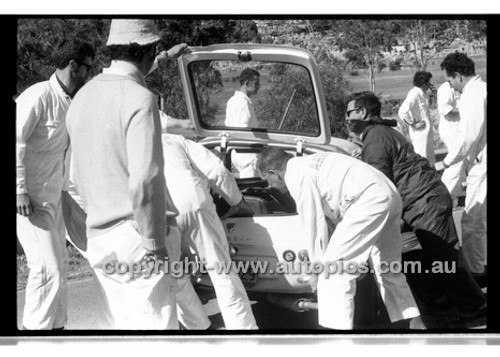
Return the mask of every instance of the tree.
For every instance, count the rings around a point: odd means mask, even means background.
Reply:
[[[349,84],[344,75],[345,66],[346,62],[341,53],[337,44],[337,39],[336,32],[331,30],[331,20],[326,21],[314,21],[306,21],[300,26],[294,25],[299,30],[294,32],[292,26],[287,27],[292,30],[286,31],[275,38],[274,43],[279,44],[285,44],[302,48],[311,52],[317,63],[324,91],[331,131],[331,134],[338,137],[346,137],[347,133],[345,129],[344,117],[345,115],[345,102],[350,88]]]
[[[33,83],[48,79],[55,69],[51,62],[51,53],[57,44],[64,38],[72,37],[81,39],[87,41],[93,45],[96,50],[95,69],[98,74],[108,61],[107,57],[104,51],[104,46],[106,42],[109,30],[110,19],[74,19],[70,18],[60,19],[54,18],[48,19],[40,18],[18,19],[18,47],[17,51],[18,65],[18,73],[17,92],[20,93]]]
[[[186,20],[158,19],[157,25],[163,39],[163,46],[168,49],[176,44],[184,42],[191,46],[205,46],[218,43],[251,42],[259,43],[260,39],[255,22],[251,20]],[[178,118],[187,118],[188,114],[178,67],[176,61],[169,61],[163,65],[161,69],[147,77],[148,87],[161,97],[161,109],[168,113],[170,116]],[[218,76],[215,69],[209,68],[210,73],[205,74],[205,80],[217,80]],[[217,88],[218,83],[207,83],[207,87]],[[204,103],[205,107],[210,109],[210,103]]]
[[[371,91],[375,92],[375,71],[378,67],[379,61],[383,58],[382,51],[389,47],[395,43],[394,28],[393,22],[384,20],[332,20],[332,30],[339,32],[338,42],[340,49],[345,50],[347,59],[352,63],[363,64],[367,67],[370,86]]]
[[[425,71],[429,61],[435,53],[448,46],[452,43],[456,36],[453,30],[454,21],[450,20],[401,20],[395,22],[398,31],[415,54],[415,64],[418,70]]]

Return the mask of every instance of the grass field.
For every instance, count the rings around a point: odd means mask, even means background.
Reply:
[[[381,72],[375,72],[375,91],[377,95],[381,95],[383,98],[401,100],[405,98],[409,90],[413,87],[412,83],[413,77],[416,71],[414,68],[406,68],[396,71],[391,71],[385,70]],[[433,74],[432,82],[437,89],[445,80],[444,72],[440,67],[443,58],[437,58],[430,61],[427,70]],[[354,92],[370,90],[368,79],[368,75],[359,70],[359,76],[353,76],[346,73],[346,77],[349,81]],[[476,65],[476,73],[480,75],[485,81],[487,80],[486,59],[485,55],[477,57],[472,57]]]

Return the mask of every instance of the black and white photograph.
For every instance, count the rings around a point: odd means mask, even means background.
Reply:
[[[496,16],[471,14],[303,15],[171,15],[165,14],[47,15],[18,15],[8,20],[15,24],[14,93],[10,93],[15,135],[16,183],[16,252],[15,297],[8,309],[16,312],[12,335],[22,337],[91,338],[125,336],[132,338],[257,339],[303,339],[358,338],[389,339],[415,337],[421,339],[465,337],[460,344],[498,344],[498,321],[494,321],[495,299],[488,299],[488,285],[493,283],[487,234],[487,121],[488,43]]]

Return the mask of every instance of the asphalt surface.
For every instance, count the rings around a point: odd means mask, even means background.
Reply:
[[[296,312],[271,303],[265,303],[263,299],[258,301],[252,301],[252,306],[259,328],[270,333],[297,332],[313,333],[326,330],[317,324],[317,311]],[[67,330],[96,330],[99,313],[97,307],[96,284],[92,278],[68,283],[68,319]],[[395,332],[408,329],[407,322],[390,323],[385,314],[385,310],[378,305],[372,303],[368,306],[367,301],[357,300],[358,313],[355,317],[355,326],[358,331],[367,331],[373,333],[386,331]],[[423,314],[423,320],[430,329],[443,331],[463,328],[458,322],[451,311],[444,309],[438,313]],[[215,299],[206,294],[202,299],[206,313],[212,322],[212,327],[217,330],[224,330],[224,324]],[[24,289],[18,292],[18,328],[22,329],[22,309],[24,302]],[[486,321],[480,320],[474,326],[468,328],[482,329],[486,328]]]

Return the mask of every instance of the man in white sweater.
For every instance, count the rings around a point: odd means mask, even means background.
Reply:
[[[105,321],[102,327],[116,329],[178,329],[176,311],[175,288],[173,277],[161,270],[151,276],[110,273],[109,268],[121,264],[128,267],[151,258],[157,262],[162,262],[168,257],[171,262],[179,259],[173,248],[179,237],[175,222],[175,208],[166,206],[167,194],[164,172],[164,161],[161,143],[161,130],[160,117],[155,95],[146,88],[144,77],[151,69],[156,55],[156,44],[162,39],[152,20],[112,19],[107,45],[112,58],[112,65],[86,84],[74,99],[67,116],[68,128],[72,146],[72,160],[73,180],[88,215],[86,221],[88,241],[86,254],[99,283],[99,289],[106,295],[103,304]]]

